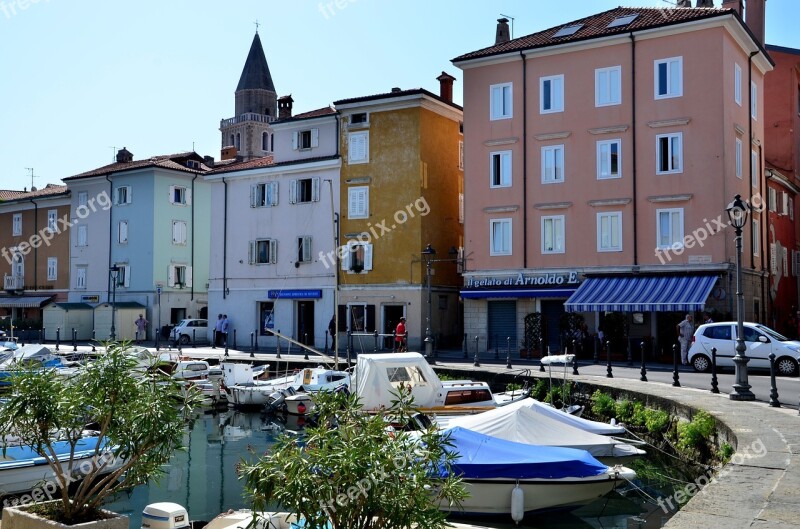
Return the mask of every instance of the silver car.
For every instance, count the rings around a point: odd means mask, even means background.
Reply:
[[[205,319],[183,319],[172,329],[171,338],[175,343],[180,342],[181,344],[198,343],[204,343],[208,341],[208,321]]]
[[[744,322],[744,341],[746,348],[745,354],[749,359],[748,368],[770,369],[769,355],[774,352],[776,374],[787,376],[797,376],[800,359],[800,341],[792,340],[761,324]],[[718,367],[734,367],[733,358],[736,354],[737,322],[718,322],[699,326],[695,332],[688,356],[689,361],[696,371],[707,372],[711,367],[712,348],[716,348],[716,362]]]

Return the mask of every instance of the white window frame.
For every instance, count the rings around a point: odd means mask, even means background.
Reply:
[[[682,131],[676,133],[672,133],[656,135],[656,174],[678,174],[683,172],[683,150]],[[666,138],[669,153],[668,170],[662,170],[661,147],[661,142]],[[673,164],[674,141],[677,141],[677,166]]]
[[[734,99],[736,104],[741,107],[742,103],[742,68],[738,63],[734,63]]]
[[[750,88],[750,112],[752,120],[757,120],[757,102],[758,104],[757,95],[758,89],[757,85],[755,81],[751,81]]]
[[[249,264],[254,265],[266,265],[277,264],[277,239],[261,238],[249,242]],[[266,260],[262,262],[258,260],[259,253],[258,252],[258,247],[260,243],[264,243],[266,246]]]
[[[499,256],[512,255],[513,249],[513,223],[511,218],[498,218],[496,219],[490,219],[490,235],[489,239],[490,251],[490,256]],[[495,241],[495,226],[502,226],[502,234],[500,234],[503,240]]]
[[[114,205],[121,205],[133,203],[132,202],[131,186],[118,186],[114,192]],[[125,201],[119,201],[122,197]]]
[[[760,239],[759,222],[757,219],[752,219],[752,232],[751,236],[752,256],[759,256]]]
[[[75,289],[81,290],[85,290],[87,287],[87,266],[83,265],[77,265],[75,271]]]
[[[743,144],[741,139],[737,137],[735,140],[735,166],[736,174],[737,178],[742,179],[743,177],[743,160],[742,156],[743,150]]]
[[[684,219],[684,208],[666,208],[656,210],[656,247],[659,249],[670,249],[675,250],[683,248],[684,234],[685,230]],[[668,244],[661,244],[662,235],[660,218],[665,214],[670,216],[670,220],[669,224],[670,228],[669,238],[671,242]],[[673,221],[672,216],[677,214],[679,223],[679,234],[672,233]]]
[[[348,242],[347,249],[341,259],[341,266],[342,270],[350,274],[354,274],[358,273],[363,274],[373,270],[373,244],[369,243],[352,242]],[[352,255],[358,252],[358,247],[363,247],[364,261],[363,269],[357,270],[353,268],[354,263],[353,260]]]
[[[512,184],[512,150],[501,151],[491,152],[489,156],[490,176],[490,188],[510,187]],[[496,174],[495,167],[499,167],[499,174]],[[500,164],[496,166],[495,161],[497,158]]]
[[[279,185],[277,181],[276,181],[253,184],[251,187],[250,204],[251,208],[266,207],[278,206],[278,189]]]
[[[169,189],[169,200],[171,204],[180,205],[182,206],[191,204],[191,192],[187,187],[183,186],[171,185]]]
[[[542,254],[561,254],[565,253],[566,241],[565,219],[565,215],[554,215],[550,216],[541,216],[541,250]],[[547,247],[546,241],[549,237],[553,242],[552,248]],[[548,237],[548,231],[552,231]]]
[[[623,250],[622,243],[622,211],[616,211],[614,212],[601,212],[597,213],[597,252],[620,252]],[[603,232],[603,226],[604,220],[607,220],[610,231],[606,236]],[[617,244],[612,243],[616,235]],[[616,225],[613,224],[616,220]]]
[[[682,56],[674,57],[654,60],[654,96],[655,100],[679,97],[683,96],[683,77]],[[661,64],[666,64],[666,91],[663,95],[659,92],[660,84],[659,70]],[[677,81],[673,84],[673,78],[674,74],[678,77]],[[672,65],[677,64],[677,70],[673,72]]]
[[[610,140],[605,140],[597,141],[597,180],[614,179],[622,178],[622,170],[621,163],[622,159],[621,150],[621,139],[614,139]],[[616,173],[612,172],[612,159],[613,161],[612,150],[613,146],[616,146],[617,153],[616,154],[617,169]],[[604,166],[608,168],[607,172],[604,171]]]
[[[48,210],[47,215],[47,230],[51,233],[57,233],[57,214],[58,214],[57,210],[53,209],[54,210]]]
[[[193,280],[192,267],[185,264],[170,264],[168,271],[168,286],[174,288],[187,288],[193,286]]]
[[[14,213],[12,219],[12,236],[22,236],[22,213]]]
[[[564,111],[565,105],[565,93],[564,74],[540,77],[539,87],[540,91],[540,114],[558,113]],[[550,83],[550,98],[546,102],[545,95],[545,87],[546,83]],[[545,107],[549,104],[549,108]]]
[[[88,206],[88,192],[86,191],[82,191],[78,193],[78,206]]]
[[[319,128],[312,128],[310,129],[306,129],[294,131],[292,135],[292,150],[309,150],[319,146]]]
[[[511,119],[513,116],[513,83],[509,82],[490,85],[489,90],[489,105],[490,113],[489,117],[490,121],[505,119]]]
[[[88,246],[88,229],[87,225],[80,225],[77,227],[76,242],[76,246],[80,247],[84,247]]]
[[[311,177],[309,178],[303,178],[290,181],[290,204],[307,204],[319,201],[320,191],[320,177]],[[311,195],[310,200],[298,200],[298,196],[303,182],[310,181],[311,191]]]
[[[565,179],[565,148],[563,144],[545,146],[541,147],[541,180],[542,184],[564,183]],[[549,156],[552,156],[553,164],[553,173],[549,174],[547,168],[547,161]]]
[[[313,261],[312,252],[312,236],[299,236],[297,239],[297,262],[302,263],[309,263]]]
[[[130,266],[125,264],[115,264],[119,270],[117,277],[117,287],[130,287]]]
[[[621,65],[595,69],[595,106],[600,107],[617,105],[621,105]],[[605,94],[603,94],[603,88],[605,88]]]
[[[57,257],[47,257],[47,281],[53,281],[57,280],[57,275],[58,261]]]
[[[758,188],[758,183],[760,179],[760,163],[759,154],[757,150],[751,148],[751,186],[754,188]]]
[[[348,188],[348,219],[363,219],[369,217],[369,186],[356,186]]]
[[[129,236],[128,231],[128,220],[120,220],[118,223],[118,244],[127,244]]]
[[[188,238],[188,223],[184,220],[173,220],[172,225],[172,245],[186,245]]]
[[[365,130],[364,131],[352,132],[348,134],[348,164],[362,164],[369,163],[369,131]],[[357,144],[363,140],[363,145],[359,145]]]

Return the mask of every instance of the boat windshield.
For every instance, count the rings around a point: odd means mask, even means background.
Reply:
[[[423,373],[417,366],[404,367],[390,367],[386,368],[387,375],[390,382],[411,382],[415,384],[426,384],[427,382]]]

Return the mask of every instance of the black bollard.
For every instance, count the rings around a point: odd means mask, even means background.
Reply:
[[[611,361],[611,342],[607,340],[606,345],[607,367],[607,373],[606,377],[609,378],[613,378],[613,375]]]
[[[479,358],[479,336],[475,336],[476,347],[474,359],[474,364],[472,364],[476,367],[480,367]]]
[[[512,368],[511,359],[511,354],[510,343],[511,337],[507,337],[507,359],[506,357],[507,362],[506,366],[507,370]]]
[[[235,329],[233,329],[233,348],[236,349],[237,349],[237,330]],[[226,340],[226,348],[227,346],[227,338]]]
[[[374,353],[377,353],[378,351],[378,341],[379,335],[377,329],[376,329],[373,334],[374,334]]]
[[[645,351],[645,343],[643,340],[640,345],[641,349],[641,368],[640,375],[641,373],[640,381],[648,381],[646,374]]]
[[[309,360],[308,351],[308,349],[304,349],[305,353],[304,358],[305,361]],[[307,335],[307,333],[304,333],[304,345],[307,345],[308,340]]]
[[[573,370],[573,375],[579,375],[578,368],[577,340],[573,340],[573,360],[572,364]]]
[[[72,340],[73,352],[77,351],[77,330],[74,328],[72,328]]]
[[[464,333],[463,348],[463,358],[466,359],[468,358],[468,337],[467,333]]]
[[[712,356],[711,361],[711,371],[712,375],[711,384],[711,392],[717,394],[719,393],[718,384],[717,374],[716,357],[716,353],[717,351],[715,347],[712,347],[711,352]]]
[[[92,352],[96,352],[96,332],[93,328],[92,333]]]
[[[277,334],[276,337],[276,349],[277,353],[276,354],[276,358],[279,359],[281,358],[280,345],[280,338]],[[280,330],[278,330],[277,333],[280,334]]]
[[[672,386],[677,387],[682,387],[679,380],[678,361],[678,344],[673,344],[673,382]]]
[[[538,370],[541,372],[545,372],[544,364],[541,361],[541,360],[544,356],[545,352],[544,345],[544,339],[543,336],[540,340],[540,369]]]
[[[252,332],[250,334],[250,356],[251,358],[254,357],[254,342],[255,334],[256,333]]]
[[[775,367],[775,356],[774,352],[770,352],[769,358],[770,362],[770,373],[771,387],[769,405],[772,407],[782,407],[778,399],[778,394],[776,382]]]
[[[56,345],[55,350],[57,351],[59,350],[60,342],[60,327],[58,327],[56,333]]]

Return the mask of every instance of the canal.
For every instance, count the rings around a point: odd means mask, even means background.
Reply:
[[[130,529],[140,528],[142,510],[147,504],[166,501],[178,503],[186,507],[192,520],[208,520],[229,509],[247,508],[248,504],[243,496],[242,484],[237,478],[237,466],[244,457],[251,460],[269,449],[281,432],[271,428],[271,421],[263,420],[259,413],[244,413],[232,410],[197,413],[187,428],[185,443],[187,450],[175,454],[160,481],[119,494],[106,508],[129,515],[131,519]],[[659,497],[668,498],[699,474],[698,470],[684,469],[669,457],[653,455],[654,450],[648,449],[648,456],[631,465],[640,476],[635,487],[630,486],[588,505],[568,513],[563,512],[526,516],[520,527],[547,529],[603,528],[608,529],[656,528],[662,526],[674,512],[665,511],[654,501]],[[475,520],[474,523],[498,528],[515,527],[511,520]],[[295,418],[285,426],[295,430],[298,426]]]

